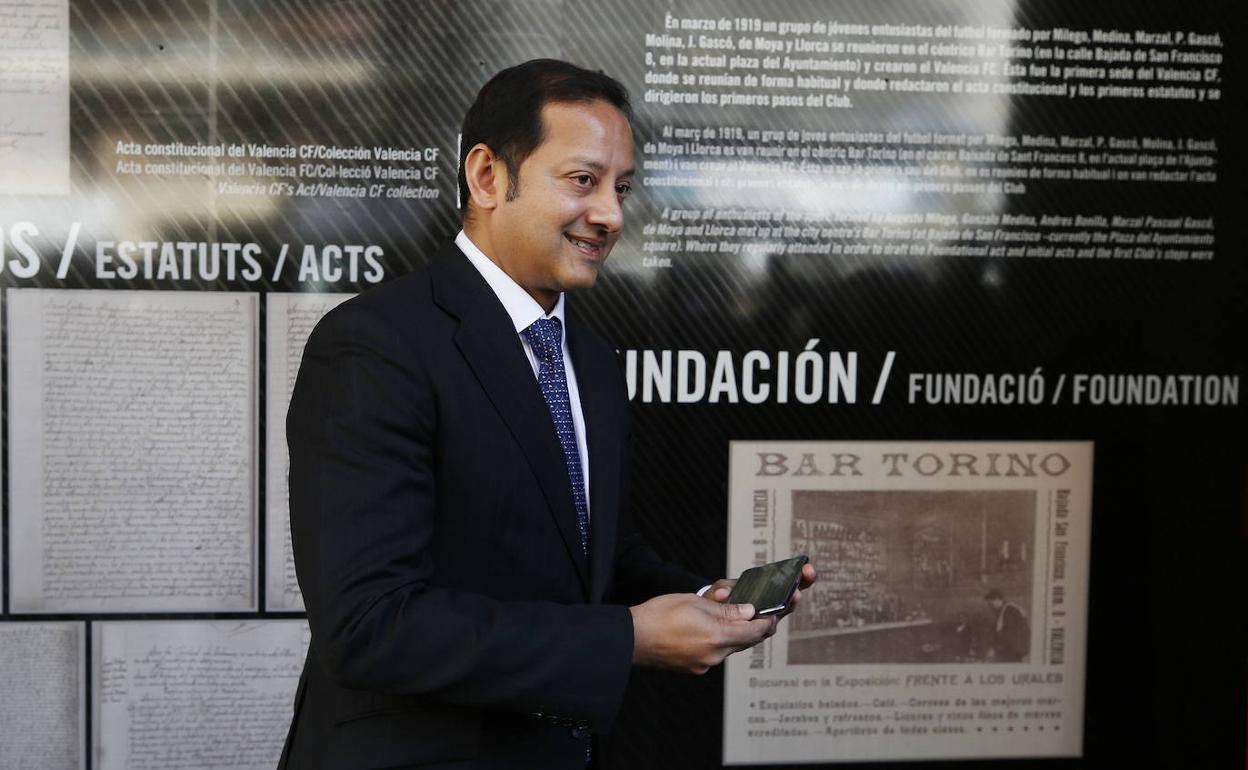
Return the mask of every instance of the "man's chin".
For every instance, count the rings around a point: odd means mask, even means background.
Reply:
[[[596,283],[598,276],[598,269],[587,271],[579,271],[575,278],[566,283],[565,290],[579,290],[592,288]]]
[[[568,275],[564,276],[565,280],[566,290],[570,290],[590,288],[595,284],[602,266],[605,262],[605,254],[602,258],[590,259],[582,259]]]

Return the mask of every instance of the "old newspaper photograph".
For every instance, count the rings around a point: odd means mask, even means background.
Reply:
[[[1089,442],[732,442],[730,456],[728,574],[796,555],[808,555],[820,576],[770,640],[726,661],[724,763],[737,764],[857,760],[1076,756],[1081,755],[1093,445]]]

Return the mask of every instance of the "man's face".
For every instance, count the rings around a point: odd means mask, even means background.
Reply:
[[[591,286],[623,227],[622,201],[631,192],[633,172],[632,132],[626,117],[610,103],[601,100],[588,103],[548,103],[543,109],[544,141],[520,164],[518,194],[513,200],[502,200],[491,218],[490,227],[496,254],[492,255],[504,270],[548,310],[562,291]],[[498,189],[505,190],[508,180],[502,179]]]
[[[988,600],[989,606],[995,611],[999,612],[1004,605],[1004,599],[994,598]]]

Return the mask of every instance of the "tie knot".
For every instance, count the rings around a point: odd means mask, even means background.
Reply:
[[[560,321],[556,318],[540,318],[524,330],[522,334],[529,343],[540,362],[548,362],[562,357],[562,330]]]

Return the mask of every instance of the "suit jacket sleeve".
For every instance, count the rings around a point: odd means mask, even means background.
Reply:
[[[618,558],[615,578],[608,596],[609,601],[630,605],[637,604],[659,595],[667,593],[693,593],[714,582],[698,576],[660,557],[646,541],[626,521],[621,524],[621,547]]]
[[[637,604],[661,594],[697,591],[712,582],[660,557],[635,528],[629,494],[631,474],[630,466],[632,433],[628,423],[627,388],[618,356],[608,344],[595,337],[593,346],[589,344],[588,335],[581,327],[570,325],[570,345],[575,338],[579,343],[578,379],[581,375],[579,365],[586,364],[591,372],[605,373],[590,384],[590,389],[601,389],[604,393],[582,391],[582,404],[589,398],[618,404],[623,426],[620,440],[624,444],[617,453],[608,453],[621,459],[618,475],[620,480],[619,499],[614,502],[618,511],[618,529],[612,580],[606,595],[606,601],[629,605]],[[602,458],[593,452],[594,438],[590,435],[591,476]]]
[[[628,495],[625,494],[621,507],[616,568],[611,588],[608,594],[609,601],[630,605],[637,604],[655,596],[668,593],[695,592],[713,582],[659,556],[648,542],[636,529]],[[626,468],[624,475],[626,480],[630,475]]]
[[[595,730],[606,729],[618,709],[629,673],[633,637],[631,617],[626,607],[534,601],[501,601],[482,593],[435,586],[432,550],[441,467],[455,459],[435,456],[438,396],[423,353],[368,305],[349,301],[325,318],[309,340],[290,407],[287,425],[291,456],[290,509],[296,566],[317,653],[327,672],[343,687],[395,694],[423,696],[443,702],[485,708],[555,714],[588,721]]]

